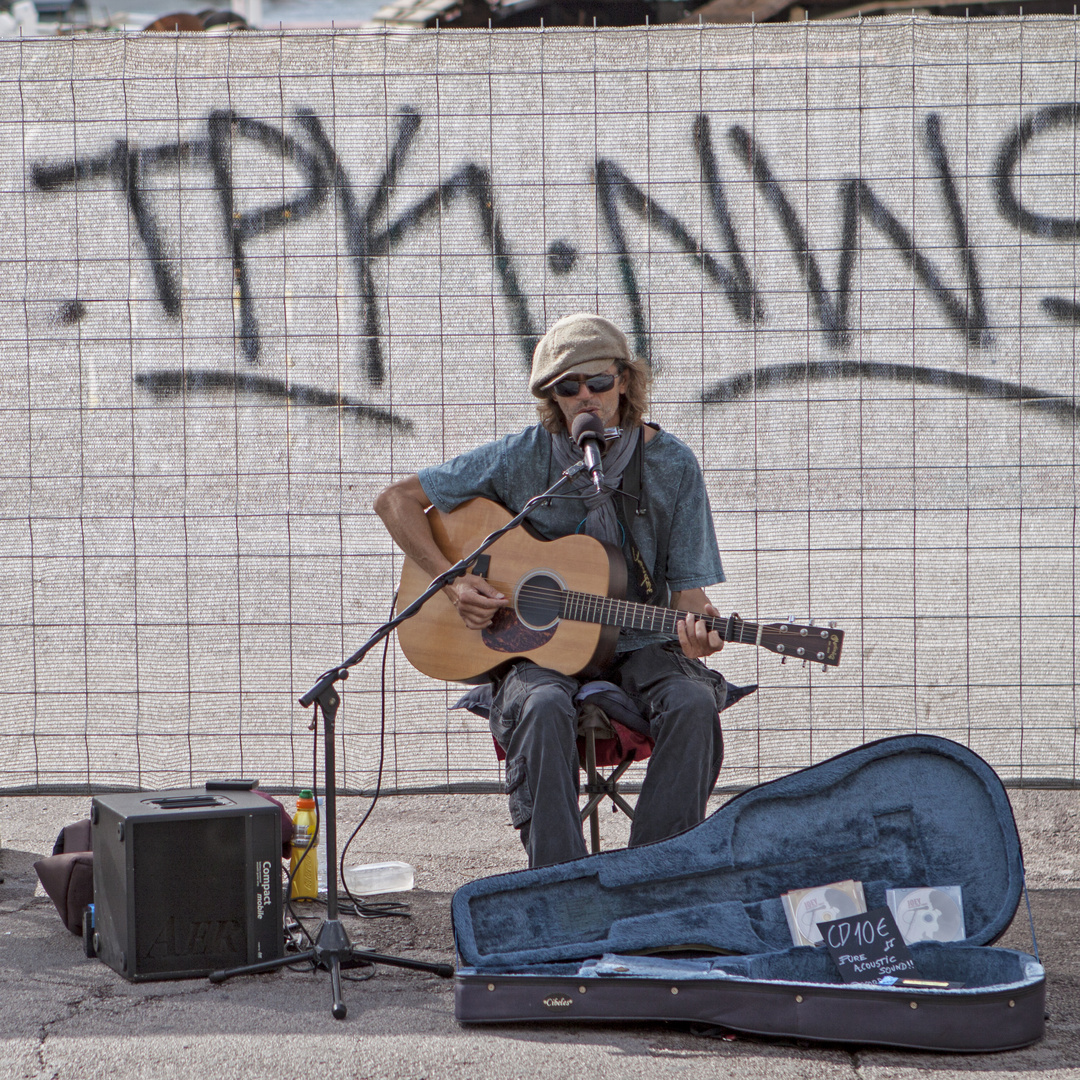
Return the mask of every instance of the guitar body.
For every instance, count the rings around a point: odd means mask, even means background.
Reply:
[[[468,630],[444,591],[431,598],[417,615],[401,624],[397,632],[401,649],[411,664],[426,675],[442,680],[474,682],[522,657],[570,676],[601,669],[613,655],[619,627],[563,620],[542,598],[566,590],[621,597],[625,591],[626,567],[622,552],[583,533],[547,541],[520,527],[505,535],[485,552],[491,559],[483,577],[513,602],[485,631]],[[476,497],[446,515],[431,507],[427,513],[437,545],[453,563],[477,548],[486,536],[509,522],[511,516],[501,505]],[[402,609],[426,589],[432,578],[406,557],[399,590],[398,607]]]

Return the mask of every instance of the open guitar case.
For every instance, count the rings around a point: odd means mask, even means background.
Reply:
[[[1021,847],[1007,794],[993,769],[965,747],[938,737],[911,735],[874,742],[736,796],[697,827],[664,841],[633,849],[613,850],[564,864],[475,880],[456,892],[451,906],[458,959],[454,1009],[459,1022],[590,1021],[685,1021],[729,1031],[812,1040],[969,1052],[1010,1049],[1033,1043],[1044,1034],[1045,973],[1036,956],[992,945],[1010,925],[1024,889]],[[961,886],[965,937],[961,942],[920,941],[910,945],[920,978],[954,984],[948,989],[843,982],[826,948],[793,945],[780,894],[848,879],[862,881],[868,909],[884,906],[889,888]]]

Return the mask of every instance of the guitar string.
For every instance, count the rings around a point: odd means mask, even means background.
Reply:
[[[603,624],[621,609],[630,617],[610,621],[608,625],[628,624],[635,628],[675,634],[679,616],[698,614],[578,591],[530,584],[526,584],[516,593],[519,599],[539,601],[558,600],[561,616],[570,620]],[[755,644],[761,626],[734,615],[730,617],[701,615],[710,629],[722,632],[726,640],[739,644]],[[786,625],[793,631],[810,629],[792,624],[773,624]],[[656,625],[656,615],[660,615],[660,626]],[[734,632],[728,637],[729,630]]]
[[[735,626],[756,632],[763,624],[744,619],[737,615],[727,616],[715,616],[621,599],[588,592],[529,584],[521,586],[516,595],[520,598],[538,600],[566,598],[577,603],[585,602],[587,606],[609,605],[614,608],[622,608],[629,612],[650,615],[654,612],[678,616],[693,614],[709,622],[715,627],[726,626],[730,618]],[[805,627],[799,624],[778,621],[771,625],[788,627],[790,632],[805,629],[823,630],[818,627]],[[490,584],[513,593],[515,589],[508,583],[488,580]]]
[[[677,623],[678,617],[694,613],[582,592],[528,584],[521,587],[517,594],[519,598],[529,600],[542,600],[555,599],[577,602],[580,615],[594,608],[609,608],[605,614],[621,609],[633,618],[655,623],[656,615],[661,613],[661,626],[650,625],[648,629],[665,630],[664,620],[673,619]],[[729,639],[738,643],[745,643],[756,639],[757,625],[732,616],[734,628],[739,636]],[[700,614],[711,629],[727,631],[730,617]]]

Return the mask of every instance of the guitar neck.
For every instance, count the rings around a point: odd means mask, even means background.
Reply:
[[[573,621],[599,624],[661,633],[674,638],[678,636],[677,624],[691,614],[705,621],[710,631],[716,630],[724,641],[758,645],[761,631],[759,624],[743,620],[734,614],[726,617],[712,616],[607,597],[581,592],[565,592],[563,602],[562,617]]]

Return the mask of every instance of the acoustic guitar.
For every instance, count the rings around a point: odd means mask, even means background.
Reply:
[[[623,600],[628,572],[621,550],[582,533],[546,541],[525,528],[514,529],[486,550],[472,570],[513,601],[483,630],[468,630],[444,591],[439,592],[397,630],[401,649],[414,668],[436,679],[472,682],[521,657],[571,676],[597,672],[612,658],[620,627],[656,631],[677,639],[677,624],[688,612]],[[844,631],[789,623],[756,624],[732,615],[728,617],[699,616],[726,641],[757,645],[780,655],[832,666],[839,664]],[[488,500],[475,497],[447,515],[429,507],[428,516],[437,545],[449,560],[456,562],[512,517],[504,508]],[[405,559],[398,596],[399,609],[412,602],[432,580],[412,559]]]

